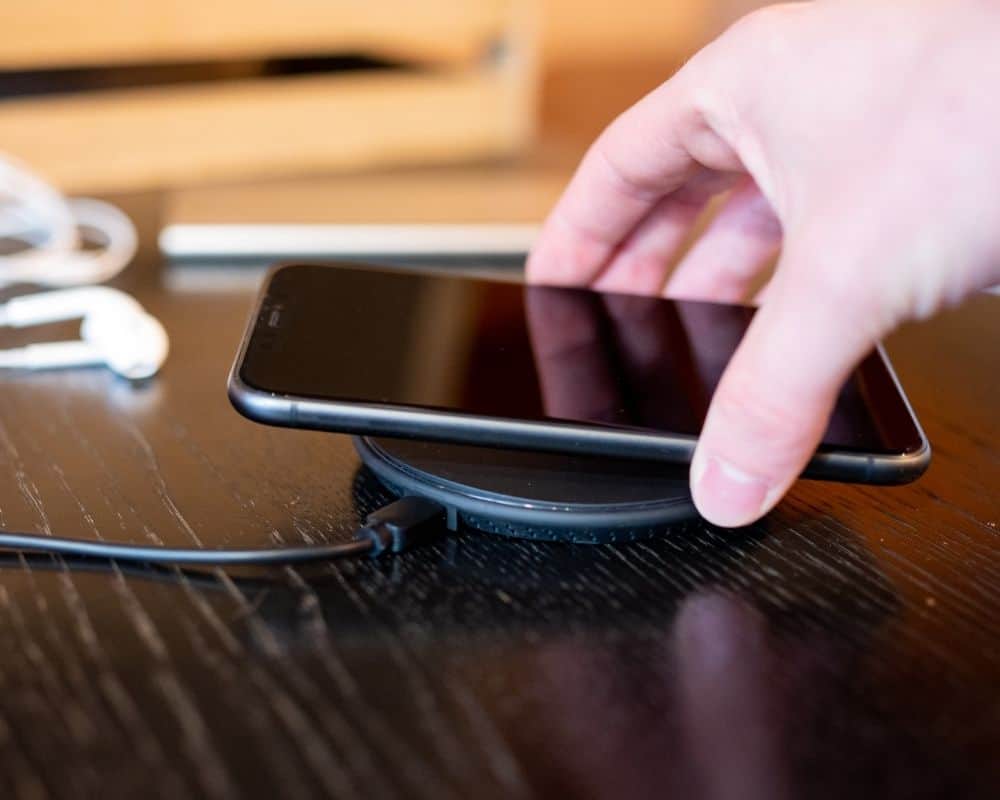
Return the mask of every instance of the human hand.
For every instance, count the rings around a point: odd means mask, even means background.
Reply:
[[[874,4],[866,0],[820,0],[767,7],[744,18],[685,65],[675,76],[621,116],[595,142],[547,222],[527,265],[530,282],[592,285],[600,289],[648,293],[714,300],[739,301],[781,244],[783,252],[761,308],[728,367],[714,397],[691,466],[692,493],[699,510],[709,521],[729,527],[751,523],[773,507],[799,475],[821,439],[838,392],[854,366],[879,339],[905,320],[922,318],[1000,280],[1000,106],[993,96],[1000,81],[1000,5],[983,0],[913,0]],[[733,190],[712,224],[668,278],[668,267],[710,196],[727,189]]]

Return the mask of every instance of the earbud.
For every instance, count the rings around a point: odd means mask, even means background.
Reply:
[[[87,315],[81,325],[81,339],[102,355],[102,359],[112,371],[131,380],[145,379],[153,376],[165,361],[169,347],[168,337],[161,323],[132,300],[138,309],[126,311],[124,307],[114,310],[106,309]]]
[[[165,360],[169,349],[169,341],[163,326],[127,294],[108,287],[98,286],[55,291],[15,298],[0,305],[0,325],[23,327],[82,317],[81,340],[35,344],[0,352],[0,368],[44,369],[104,364],[116,373],[131,380],[149,378],[157,372]]]

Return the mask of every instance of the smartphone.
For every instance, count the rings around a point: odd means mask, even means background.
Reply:
[[[356,264],[303,264],[278,267],[266,279],[229,379],[229,395],[237,410],[251,419],[267,424],[359,434],[684,463],[690,460],[716,384],[754,314],[750,307],[599,292],[587,289],[541,286]],[[929,464],[930,446],[880,346],[863,360],[843,388],[821,445],[806,469],[804,477],[872,483],[903,483],[917,478]]]

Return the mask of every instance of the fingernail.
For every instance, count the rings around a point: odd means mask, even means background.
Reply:
[[[694,501],[700,513],[711,522],[722,527],[739,527],[753,522],[761,515],[768,497],[769,484],[763,479],[748,473],[717,457],[697,460],[692,466],[692,481]]]

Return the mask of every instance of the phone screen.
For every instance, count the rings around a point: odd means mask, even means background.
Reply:
[[[314,399],[430,409],[516,420],[574,422],[697,438],[718,380],[753,316],[753,308],[599,292],[585,289],[528,286],[436,274],[299,264],[279,270],[272,277],[241,366],[240,377],[249,387],[274,394]],[[874,350],[846,382],[820,448],[890,455],[918,451],[923,439],[883,358]]]

